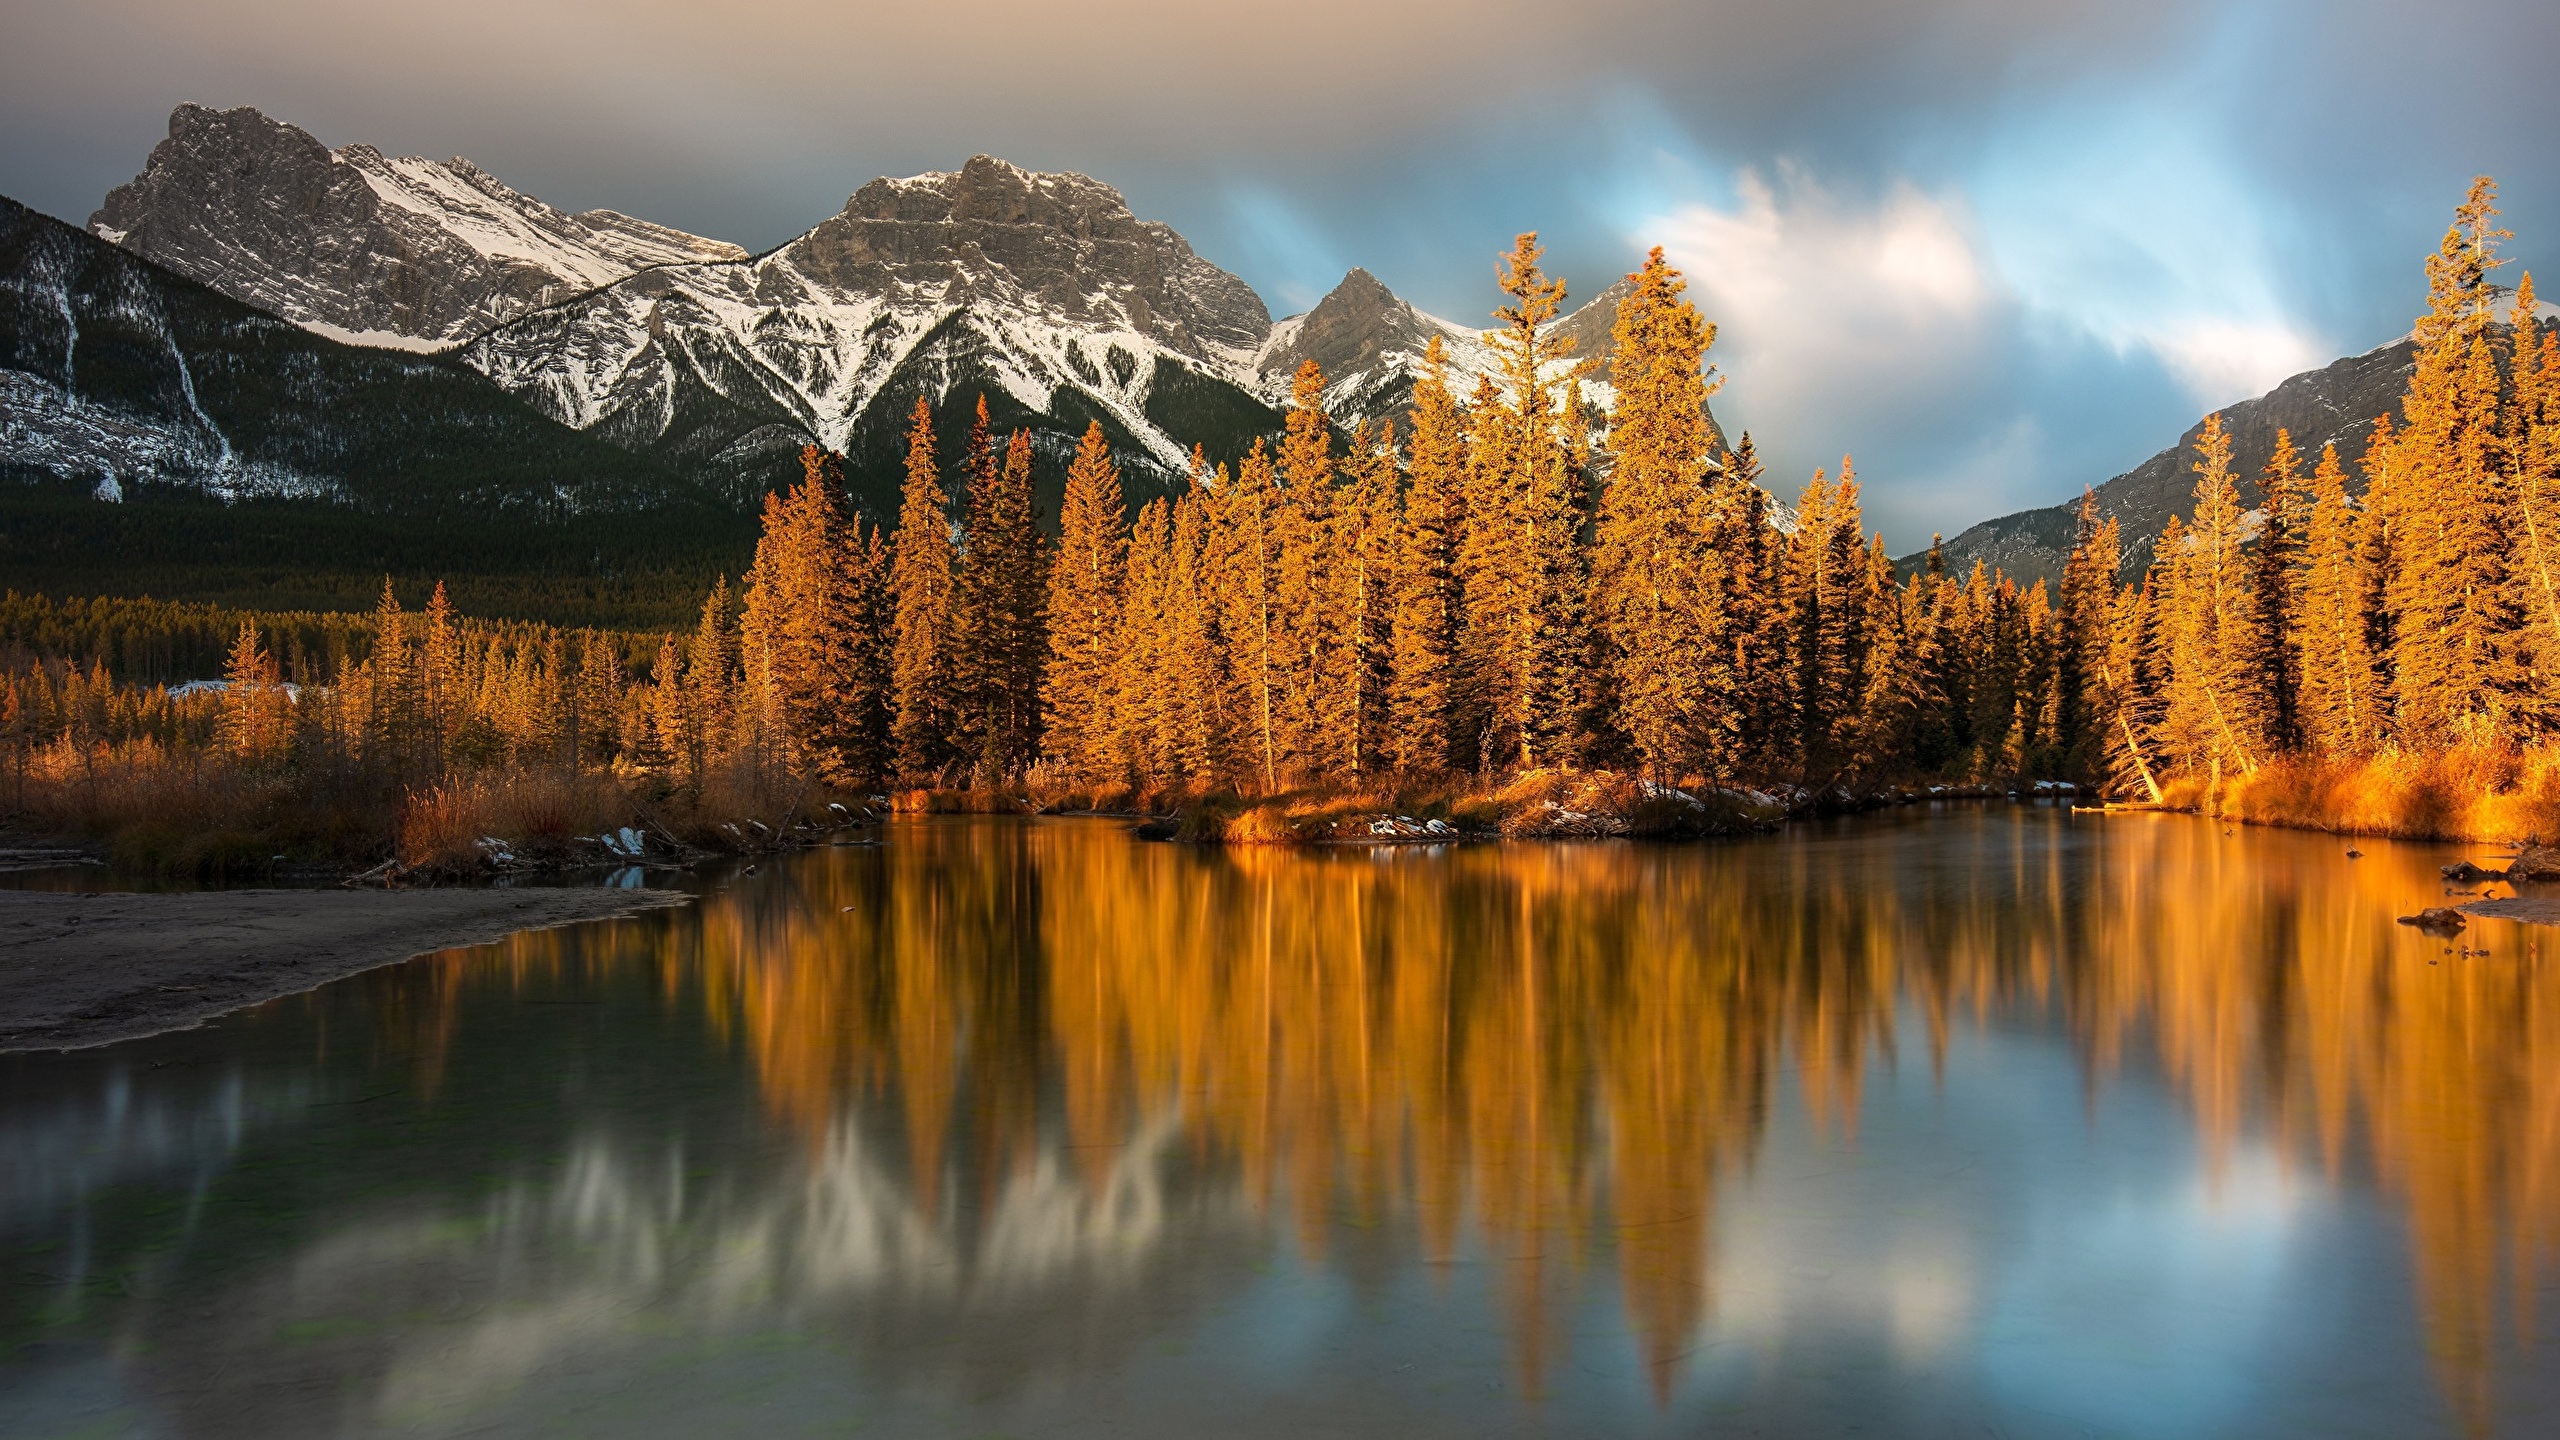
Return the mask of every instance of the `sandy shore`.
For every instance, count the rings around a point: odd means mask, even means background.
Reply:
[[[194,1026],[220,1014],[423,953],[497,940],[511,933],[617,916],[689,901],[692,896],[673,891],[543,888],[370,891],[243,890],[169,894],[66,894],[0,890],[0,1051],[77,1048]]]

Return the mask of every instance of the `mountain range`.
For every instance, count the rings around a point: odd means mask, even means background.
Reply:
[[[221,597],[275,608],[365,601],[386,572],[539,575],[584,593],[585,614],[606,618],[640,575],[671,571],[687,587],[734,563],[753,539],[752,520],[675,468],[558,424],[452,358],[343,344],[187,279],[93,236],[0,197],[0,568],[9,587],[75,593],[140,589]]]
[[[857,501],[878,518],[892,513],[909,412],[920,395],[940,408],[947,454],[969,418],[946,396],[983,394],[998,428],[1027,428],[1046,457],[1060,459],[1091,421],[1105,427],[1137,499],[1180,484],[1193,447],[1228,461],[1275,429],[1299,361],[1313,357],[1328,373],[1327,410],[1342,427],[1403,416],[1429,339],[1440,336],[1461,388],[1493,364],[1479,330],[1424,314],[1357,269],[1307,314],[1275,322],[1250,285],[1197,255],[1170,226],[1136,217],[1116,189],[1082,174],[1040,174],[982,155],[955,170],[864,184],[837,214],[763,255],[604,210],[570,214],[508,187],[465,159],[392,158],[365,144],[334,148],[259,111],[181,105],[139,176],[109,193],[89,231],[186,277],[332,338],[450,355],[562,424],[662,462],[750,506],[813,443],[846,454]],[[1558,323],[1603,359],[1620,292],[1612,289]]]
[[[538,534],[666,509],[724,513],[728,523],[689,528],[702,564],[737,557],[736,525],[811,443],[845,453],[856,502],[877,521],[894,515],[908,418],[918,396],[936,404],[946,458],[958,452],[970,398],[983,397],[998,428],[1031,430],[1052,514],[1064,455],[1092,421],[1110,436],[1134,501],[1178,486],[1194,446],[1221,462],[1279,428],[1292,374],[1309,359],[1327,374],[1326,409],[1339,427],[1403,419],[1429,343],[1440,340],[1462,392],[1494,365],[1480,329],[1423,313],[1359,268],[1307,312],[1275,321],[1253,289],[1091,176],[1035,173],[982,154],[953,171],[871,181],[808,231],[763,254],[606,210],[569,213],[509,187],[467,160],[388,157],[366,144],[335,148],[255,110],[180,105],[139,175],[110,192],[83,234],[10,205],[0,230],[0,470],[47,494],[328,510],[380,521],[467,527],[516,516]],[[2280,426],[2311,454],[2330,441],[2353,463],[2373,418],[2395,406],[2413,354],[2406,339],[2307,373],[2223,411],[2248,492]],[[2123,527],[2127,573],[2138,573],[2167,517],[2189,509],[2191,428],[2177,443],[2094,490]],[[1985,561],[2024,581],[2055,578],[2071,540],[2073,504],[1987,519],[1944,543],[1952,567]],[[1594,365],[1585,388],[1604,407],[1619,282],[1554,323]],[[16,525],[0,554],[18,564],[36,533]]]

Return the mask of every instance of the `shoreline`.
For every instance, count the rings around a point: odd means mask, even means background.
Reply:
[[[88,1048],[197,1026],[226,1014],[435,951],[493,942],[516,933],[628,916],[689,903],[691,893],[667,890],[454,888],[417,890],[223,890],[177,893],[0,891],[0,1053]]]

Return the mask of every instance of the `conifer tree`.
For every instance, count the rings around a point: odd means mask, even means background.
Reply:
[[[1918,582],[1907,588],[1896,586],[1893,566],[1878,535],[1864,555],[1861,605],[1867,629],[1859,679],[1851,766],[1866,773],[1885,772],[1910,763],[1924,715],[1931,705],[1927,668],[1919,651],[1926,632],[1917,612],[1922,604]]]
[[[1458,616],[1449,698],[1456,757],[1460,767],[1488,774],[1505,755],[1503,697],[1513,694],[1522,578],[1526,568],[1522,527],[1512,518],[1508,484],[1519,426],[1512,423],[1492,377],[1480,374],[1465,411],[1467,440],[1455,554],[1455,582]]]
[[[1192,787],[1244,782],[1252,767],[1243,738],[1245,710],[1233,633],[1224,627],[1237,610],[1221,606],[1217,587],[1225,580],[1216,501],[1208,488],[1195,451],[1193,488],[1175,504],[1167,552],[1160,681],[1168,700],[1170,777]]]
[[[1069,775],[1092,784],[1124,772],[1129,748],[1144,745],[1143,725],[1122,734],[1127,722],[1113,681],[1123,642],[1122,602],[1131,590],[1129,525],[1118,472],[1099,422],[1091,423],[1069,468],[1060,514],[1061,533],[1047,601],[1049,632],[1045,702],[1050,749]],[[1147,558],[1160,561],[1164,517],[1157,513],[1156,551]],[[1159,598],[1150,593],[1145,600],[1151,608]],[[1133,689],[1128,699],[1139,702],[1143,697]]]
[[[742,708],[742,726],[773,746],[796,769],[840,784],[875,772],[877,763],[862,732],[879,704],[879,678],[865,669],[873,605],[865,590],[871,582],[859,524],[845,516],[840,458],[811,446],[802,450],[803,480],[789,491],[768,494],[764,527],[746,593],[741,639],[749,704]]]
[[[1033,507],[1032,452],[1027,432],[1015,431],[1000,463],[995,455],[985,398],[981,395],[966,462],[969,518],[952,602],[953,689],[961,705],[956,739],[964,741],[982,780],[997,785],[1019,776],[1037,754],[1039,683],[1046,655],[1040,614],[1045,584]]]
[[[997,773],[1008,779],[1018,778],[1039,756],[1041,743],[1041,689],[1048,651],[1046,598],[1052,553],[1040,529],[1036,502],[1033,445],[1029,431],[1016,430],[1009,443],[997,516],[1001,569],[995,587],[1000,598],[1002,740],[997,750]]]
[[[1567,291],[1538,265],[1544,250],[1533,233],[1523,233],[1500,263],[1499,285],[1511,301],[1494,312],[1500,327],[1486,336],[1498,359],[1503,385],[1475,417],[1475,482],[1464,584],[1474,684],[1483,694],[1487,757],[1506,757],[1523,770],[1573,761],[1584,719],[1586,646],[1580,616],[1585,566],[1580,479],[1557,398],[1573,341],[1549,327]]]
[[[1178,663],[1173,651],[1175,614],[1173,503],[1160,496],[1143,507],[1127,539],[1125,577],[1110,615],[1115,628],[1099,648],[1103,699],[1116,749],[1109,759],[1112,773],[1148,787],[1169,787],[1188,779],[1178,758],[1180,697],[1172,692]],[[1067,653],[1069,606],[1059,597],[1079,546],[1072,536],[1062,536],[1057,574],[1063,578],[1052,596],[1053,654]],[[1051,718],[1053,745],[1071,729],[1063,707],[1053,707]],[[1072,493],[1067,508],[1076,508]]]
[[[1723,556],[1716,550],[1707,487],[1712,456],[1704,406],[1712,390],[1704,378],[1704,358],[1716,332],[1682,296],[1687,284],[1656,247],[1617,310],[1612,356],[1618,397],[1609,443],[1614,466],[1599,499],[1591,581],[1595,626],[1604,639],[1617,720],[1650,773],[1672,781],[1707,749],[1700,737],[1718,727],[1715,709],[1731,692],[1733,677],[1718,644],[1725,622]]]
[[[291,703],[283,692],[276,661],[262,642],[253,620],[244,619],[227,661],[217,724],[218,739],[236,761],[251,769],[265,769],[281,762],[291,739]]]
[[[2315,754],[2345,755],[2367,751],[2376,741],[2377,686],[2365,607],[2365,584],[2359,552],[2361,518],[2346,493],[2344,471],[2333,444],[2325,445],[2311,480],[2304,565],[2294,620],[2294,641],[2301,665],[2297,711],[2301,743]]]
[[[2398,499],[2389,461],[2395,448],[2395,429],[2387,413],[2374,419],[2366,453],[2359,465],[2366,478],[2357,544],[2359,607],[2364,618],[2368,651],[2375,665],[2377,684],[2374,711],[2375,740],[2389,739],[2395,729],[2395,683],[2393,657],[2396,651],[2397,622],[2390,601],[2399,567],[2396,560],[2401,525],[2397,522]]]
[[[900,517],[893,545],[890,580],[894,631],[892,671],[895,708],[892,735],[897,773],[909,785],[931,785],[952,759],[951,729],[955,716],[951,646],[954,573],[947,495],[937,467],[931,407],[920,396],[912,415]],[[973,438],[972,455],[984,448],[981,436]]]
[[[2524,715],[2523,728],[2540,737],[2560,729],[2560,327],[2544,327],[2537,318],[2538,302],[2531,274],[2521,276],[2509,322],[2512,399],[2506,430],[2518,533],[2514,538],[2516,582],[2520,593],[2513,608],[2523,617],[2522,653],[2529,670],[2517,702]]]
[[[2114,706],[2107,725],[2110,784],[2123,791],[2138,788],[2147,800],[2156,804],[2164,798],[2159,779],[2167,759],[2158,736],[2167,661],[2167,645],[2159,630],[2156,600],[2165,585],[2166,557],[2183,526],[2174,514],[2169,520],[2144,583],[2119,590],[2101,679]]]
[[[1221,466],[1214,505],[1216,532],[1210,542],[1215,592],[1223,600],[1219,627],[1226,640],[1250,751],[1247,764],[1265,792],[1280,789],[1282,727],[1291,659],[1276,611],[1280,540],[1278,479],[1265,444],[1257,439],[1230,484]]]
[[[2165,723],[2171,752],[2200,772],[2232,776],[2253,770],[2266,758],[2266,696],[2263,673],[2253,663],[2258,634],[2236,480],[2231,470],[2231,440],[2218,414],[2208,417],[2196,443],[2194,524],[2174,534],[2164,530],[2160,549],[2169,577],[2161,620],[2169,646]]]
[[[439,755],[450,742],[468,715],[462,674],[461,637],[444,583],[439,579],[431,593],[426,612],[418,672],[419,701],[422,720]]]
[[[2256,687],[2264,697],[2265,742],[2271,751],[2289,751],[2299,743],[2297,704],[2301,660],[2296,650],[2301,557],[2308,505],[2298,454],[2288,430],[2279,427],[2274,447],[2262,473],[2260,523],[2254,553],[2251,608],[2254,627],[2249,664],[2257,673]]]
[[[1720,476],[1709,486],[1709,547],[1720,557],[1725,579],[1723,632],[1715,638],[1716,652],[1732,676],[1731,695],[1712,724],[1697,737],[1702,765],[1717,772],[1745,769],[1774,773],[1793,768],[1798,730],[1783,589],[1783,547],[1773,542],[1768,495],[1753,439],[1747,432],[1723,458]]]
[[[1002,508],[1003,468],[985,396],[981,392],[963,454],[960,479],[964,517],[954,558],[948,646],[949,685],[952,707],[947,739],[957,758],[992,781],[990,766],[1004,745],[1000,713],[1003,697],[1002,561],[999,513]]]
[[[1423,376],[1415,386],[1409,464],[1396,563],[1396,599],[1392,627],[1393,673],[1389,683],[1391,744],[1395,766],[1409,773],[1432,773],[1452,765],[1451,675],[1459,610],[1455,567],[1466,467],[1465,419],[1448,384],[1446,349],[1436,333],[1427,344]]]
[[[2055,683],[2060,705],[2054,742],[2060,753],[2059,766],[2075,781],[2088,784],[2103,776],[2107,740],[2104,729],[2114,706],[2106,673],[2106,657],[2116,606],[2116,579],[2121,563],[2117,522],[2112,518],[2101,520],[2093,492],[2085,491],[2075,517],[2074,544],[2062,573],[2055,659]],[[1932,558],[1937,559],[1937,545],[1933,539]]]
[[[2512,574],[2515,495],[2502,428],[2502,386],[2492,345],[2490,272],[2498,265],[2494,183],[2479,177],[2427,268],[2431,301],[2415,332],[2418,350],[2400,425],[2386,440],[2378,428],[2367,462],[2387,472],[2392,571],[2385,597],[2392,619],[2391,665],[2396,729],[2403,740],[2429,749],[2502,738],[2524,686]]]
[[[391,581],[387,576],[374,617],[373,645],[366,676],[369,703],[364,738],[367,759],[398,766],[412,759],[425,734],[407,623]]]
[[[724,758],[734,731],[736,642],[731,622],[731,595],[724,576],[718,579],[701,608],[698,624],[686,652],[683,678],[677,701],[679,708],[677,740],[671,747],[683,769],[687,790],[698,793],[713,764]]]
[[[1310,359],[1295,372],[1270,507],[1272,636],[1265,667],[1272,712],[1272,745],[1279,773],[1306,779],[1343,772],[1348,762],[1342,699],[1347,690],[1348,617],[1344,603],[1330,421],[1322,405],[1324,378]]]
[[[1796,656],[1795,688],[1802,761],[1808,775],[1825,779],[1850,763],[1854,756],[1858,705],[1862,694],[1867,627],[1862,516],[1853,466],[1845,458],[1836,488],[1821,471],[1809,483],[1799,508],[1798,528],[1789,545],[1786,593]]]
[[[872,524],[866,538],[858,521],[849,537],[846,562],[854,578],[855,611],[845,637],[848,650],[842,699],[846,707],[847,767],[851,775],[868,779],[887,778],[897,772],[898,760],[893,731],[898,710],[895,683],[896,596],[892,584],[893,556],[886,528]]]
[[[621,699],[625,686],[618,652],[593,629],[583,631],[579,648],[580,668],[575,694],[574,754],[581,762],[601,764],[610,763],[617,748]]]
[[[650,767],[682,769],[694,747],[692,710],[684,681],[681,654],[675,635],[667,633],[653,665],[647,702],[641,709],[642,723],[635,727],[639,763]]]
[[[1384,422],[1373,432],[1365,422],[1356,429],[1348,469],[1350,485],[1337,514],[1341,528],[1348,638],[1344,664],[1349,680],[1342,706],[1348,717],[1351,774],[1364,779],[1394,769],[1390,700],[1394,674],[1393,620],[1399,593],[1397,567],[1401,550],[1400,478],[1392,420]]]

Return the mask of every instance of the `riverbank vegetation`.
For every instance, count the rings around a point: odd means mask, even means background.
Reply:
[[[2493,188],[2479,181],[2429,268],[2430,305],[2402,415],[2377,418],[2358,496],[2332,446],[2310,460],[2283,436],[2249,506],[2218,418],[2201,431],[2193,522],[2173,521],[2128,585],[2117,524],[2088,503],[2058,588],[1928,562],[1903,575],[1864,526],[1853,464],[1816,473],[1791,508],[1771,499],[1749,435],[1729,446],[1707,415],[1714,334],[1657,250],[1629,281],[1603,378],[1550,325],[1565,294],[1529,235],[1503,260],[1493,367],[1464,394],[1437,340],[1415,377],[1410,422],[1337,429],[1312,362],[1296,373],[1283,432],[1131,513],[1100,422],[1070,457],[1055,533],[1035,513],[1031,437],[995,434],[984,398],[948,477],[930,404],[916,399],[897,523],[869,523],[848,502],[841,457],[807,449],[801,484],[768,497],[749,574],[713,587],[690,636],[641,637],[463,620],[438,590],[414,616],[387,583],[374,617],[256,617],[131,601],[115,612],[12,598],[0,615],[14,657],[0,706],[14,749],[16,811],[188,868],[231,853],[390,854],[419,867],[555,852],[626,825],[668,847],[761,845],[878,792],[904,809],[1181,811],[1194,838],[1293,840],[1485,834],[1724,834],[1799,808],[1947,787],[2096,785],[2137,802],[2302,826],[2505,838],[2560,833],[2560,761],[2542,747],[2560,716],[2560,535],[2560,338],[2535,324],[2531,278],[2498,310]],[[218,694],[146,690],[113,679],[179,663],[235,621]]]
[[[2356,496],[2332,445],[2311,460],[2282,435],[2248,508],[2219,422],[2209,420],[2196,444],[2194,520],[2167,526],[2143,584],[2108,596],[2108,640],[2088,668],[2100,711],[2116,717],[2108,737],[2115,788],[2157,802],[2255,821],[2370,833],[2506,840],[2560,837],[2560,441],[2560,333],[2540,322],[2530,275],[2509,296],[2489,283],[2499,260],[2493,184],[2476,182],[2428,268],[2429,312],[2417,322],[2415,365],[2399,415],[2377,417]]]

